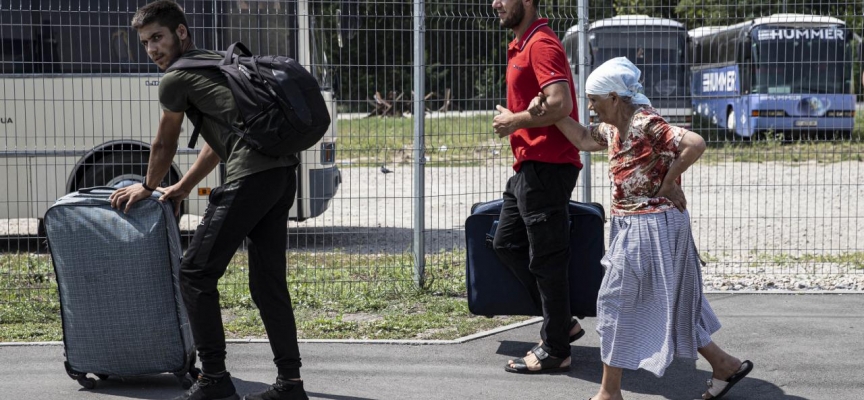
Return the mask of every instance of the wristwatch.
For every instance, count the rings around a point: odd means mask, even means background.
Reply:
[[[152,192],[155,191],[155,188],[148,187],[146,184],[146,181],[144,181],[141,183],[143,187],[147,190]]]

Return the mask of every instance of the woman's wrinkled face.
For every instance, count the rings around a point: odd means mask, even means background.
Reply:
[[[612,123],[611,118],[613,114],[614,103],[613,96],[609,94],[603,95],[588,94],[587,96],[589,104],[589,109],[594,111],[597,115],[600,121],[606,123]]]

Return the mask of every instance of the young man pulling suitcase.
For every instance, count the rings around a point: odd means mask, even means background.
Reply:
[[[160,200],[176,202],[176,211],[192,189],[222,161],[226,164],[227,175],[224,184],[211,193],[207,210],[185,254],[181,267],[181,286],[202,368],[202,374],[190,390],[177,399],[239,399],[225,364],[226,350],[217,285],[237,249],[248,237],[249,283],[252,298],[259,309],[270,341],[278,374],[276,381],[266,392],[247,395],[244,399],[308,399],[298,372],[301,365],[294,316],[286,281],[286,246],[288,213],[295,199],[298,158],[294,155],[272,156],[263,154],[233,132],[231,127],[243,127],[244,123],[226,78],[218,69],[170,70],[160,81],[159,98],[163,111],[152,147],[145,182],[118,190],[111,197],[112,207],[127,210],[136,202],[149,196],[168,171],[176,151],[184,115],[200,124],[199,129],[206,142],[194,164],[179,182],[164,189]],[[183,9],[171,0],[160,0],[148,4],[137,11],[132,22],[149,57],[163,71],[180,58],[222,59],[217,52],[195,49]],[[201,111],[210,118],[195,119]]]

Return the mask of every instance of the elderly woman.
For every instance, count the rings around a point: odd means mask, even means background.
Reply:
[[[592,400],[622,399],[621,385],[622,369],[646,369],[660,378],[675,357],[695,359],[698,351],[710,364],[714,372],[703,399],[719,399],[753,369],[753,362],[740,360],[726,353],[712,341],[711,335],[720,328],[720,323],[703,295],[699,256],[692,237],[686,199],[680,185],[680,177],[703,153],[706,144],[698,134],[668,124],[641,93],[640,70],[623,56],[604,63],[587,78],[586,88],[589,104],[602,122],[588,129],[569,117],[555,123],[575,146],[588,152],[608,149],[609,175],[613,184],[610,246],[602,262],[606,272],[599,292],[596,329],[601,338],[601,353],[604,369],[601,387]],[[532,102],[530,112],[544,114],[544,100],[541,94]]]

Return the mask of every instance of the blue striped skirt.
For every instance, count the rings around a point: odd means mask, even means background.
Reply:
[[[597,331],[601,339],[601,361],[610,366],[633,370],[641,368],[661,377],[675,357],[694,359],[698,357],[697,349],[711,343],[711,334],[720,329],[720,323],[703,295],[700,261],[691,232],[689,213],[673,209],[660,213],[625,216],[614,216],[612,220],[610,246],[602,261],[605,272],[598,299]]]

